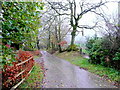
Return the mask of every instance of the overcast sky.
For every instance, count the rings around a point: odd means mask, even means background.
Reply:
[[[118,3],[112,2],[109,3],[105,5],[108,7],[102,6],[103,11],[104,9],[105,14],[111,16],[119,14],[118,13]],[[81,25],[82,24],[83,25],[87,25],[85,24],[90,25],[94,25],[94,22],[96,22],[96,15],[92,13],[88,13],[86,14],[82,17],[82,18],[79,23]],[[87,38],[85,37],[91,37],[95,35],[95,31],[94,30],[84,29],[84,35],[83,37],[81,33],[79,33],[76,37],[75,41],[76,43],[81,42],[85,42],[83,41]],[[98,36],[102,36],[101,31],[96,29],[97,32],[96,32]],[[96,3],[94,2],[98,2],[101,0],[88,0],[88,1],[93,2]],[[71,36],[67,36],[67,41],[70,41],[71,37],[70,39]],[[81,0],[75,0],[79,2]],[[112,1],[114,0],[110,0],[108,1]],[[118,1],[120,0],[115,0]],[[78,10],[77,12],[79,12]],[[80,30],[79,28],[78,30]]]
[[[91,26],[95,24],[94,23],[96,22],[96,17],[99,17],[92,13],[86,13],[88,14],[83,15],[82,19],[79,21],[79,25],[87,25]],[[112,2],[106,4],[107,7],[103,6],[102,7],[102,8],[106,15],[112,16],[113,15],[117,15],[118,11],[118,3]],[[82,41],[81,42],[85,40],[85,36],[86,37],[90,36],[91,37],[95,35],[95,31],[93,30],[84,29],[84,35],[83,37],[81,33],[80,33],[76,36],[75,41],[76,42]],[[82,0],[83,1],[91,3],[97,3],[101,1],[101,0]],[[75,0],[77,3],[77,13],[81,12],[78,10],[80,10],[79,7],[79,3],[81,0]],[[50,0],[48,1],[57,2],[62,2],[60,1],[64,2],[67,2],[67,0]],[[70,41],[71,38],[71,35],[69,34],[66,38],[66,39],[70,44],[71,39]],[[116,2],[120,1],[120,0],[102,0],[104,2],[105,1],[118,1]],[[101,36],[102,35],[98,32],[96,33],[99,35],[97,36]],[[79,31],[82,29],[78,29]],[[98,30],[96,29],[97,32]]]

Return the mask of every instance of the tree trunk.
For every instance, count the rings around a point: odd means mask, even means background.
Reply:
[[[75,35],[72,35],[71,40],[71,46],[74,45],[75,37]]]
[[[48,42],[47,49],[49,49],[51,47],[50,43],[50,39],[51,33],[50,35],[50,31],[49,29],[49,33]]]
[[[38,51],[40,49],[39,44],[39,40],[37,40],[37,45]]]
[[[75,48],[73,48],[74,42],[75,42],[76,30],[77,29],[76,26],[73,26],[73,31],[71,33],[71,45],[69,47],[69,51],[73,51]]]
[[[51,42],[52,48],[53,51],[54,49],[54,44],[55,43]]]
[[[61,29],[59,24],[58,36],[59,38],[58,42],[61,42],[61,34],[60,33]],[[62,52],[61,45],[58,45],[59,53],[61,53]],[[59,19],[60,21],[60,16]]]
[[[71,33],[71,46],[74,45],[76,33],[76,28],[77,30],[76,26],[73,26],[73,31]]]
[[[62,51],[61,47],[62,46],[58,45],[59,51],[60,54]]]

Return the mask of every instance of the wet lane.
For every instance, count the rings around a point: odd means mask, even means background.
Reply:
[[[110,88],[115,88],[115,86],[114,86],[110,83],[108,83],[108,82],[93,74],[89,72],[79,68],[80,67],[70,64],[69,62],[56,57],[50,54],[45,51],[41,51],[42,55],[43,55],[44,63],[46,70],[45,77],[43,81],[44,85],[43,83],[43,88],[107,88],[105,87]]]

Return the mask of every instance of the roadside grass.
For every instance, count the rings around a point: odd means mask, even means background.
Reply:
[[[42,80],[44,76],[43,71],[41,68],[41,66],[37,63],[36,64],[36,61],[33,69],[30,74],[30,76],[28,76],[28,78],[17,88],[41,88]]]
[[[71,63],[76,65],[79,66],[79,67],[89,71],[90,72],[94,73],[102,77],[105,77],[109,82],[113,81],[116,82],[120,82],[120,72],[114,69],[106,67],[99,65],[92,64],[88,62],[88,59],[82,57],[78,52],[73,51],[71,52],[66,52],[60,53],[56,53],[54,54],[60,58],[64,59],[70,62]]]
[[[34,59],[38,59],[40,56],[41,58],[40,54],[39,56],[34,56]]]

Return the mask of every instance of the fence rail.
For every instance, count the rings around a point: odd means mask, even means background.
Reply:
[[[18,87],[25,79],[24,77],[20,82],[13,86],[11,89],[12,90]],[[28,76],[31,72],[34,66],[32,68],[27,75]]]
[[[29,58],[29,59],[22,61],[19,63],[14,64],[13,66],[9,66],[5,68],[5,72],[4,70],[3,73],[2,77],[3,81],[2,80],[3,84],[3,88],[12,88],[13,89],[17,87],[24,81],[27,76],[29,76],[29,75],[33,68],[34,64],[33,56],[32,56],[30,57]],[[28,58],[27,56],[26,58]]]
[[[30,57],[29,59],[17,64],[16,65],[18,66],[28,61],[34,57]]]

